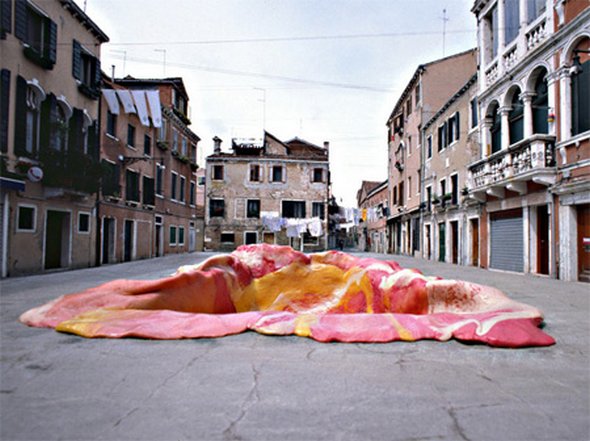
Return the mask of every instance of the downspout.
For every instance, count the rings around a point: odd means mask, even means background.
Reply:
[[[102,251],[102,226],[100,220],[100,197],[103,185],[102,172],[99,177],[98,186],[95,203],[96,222],[95,259],[95,266],[100,266],[102,261],[101,257]],[[97,128],[98,126],[97,146],[98,162],[100,167],[101,158],[102,136],[102,94],[101,92],[98,102],[98,107]],[[101,83],[101,89],[102,87],[102,81]],[[113,79],[114,81],[114,74]]]

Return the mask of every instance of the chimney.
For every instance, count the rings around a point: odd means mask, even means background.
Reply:
[[[215,136],[213,139],[214,143],[214,154],[220,154],[221,152],[221,145],[222,141],[219,137]]]
[[[328,141],[324,141],[323,146],[324,144],[324,148],[326,151],[326,156],[330,155],[329,154],[329,150],[330,144]]]

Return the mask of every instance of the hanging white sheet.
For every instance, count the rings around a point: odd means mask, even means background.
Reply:
[[[150,122],[148,112],[146,99],[144,90],[130,90],[137,110],[137,114],[143,126],[150,127]]]
[[[103,96],[104,96],[108,106],[111,113],[115,115],[119,115],[120,110],[118,101],[115,90],[111,89],[102,89]]]

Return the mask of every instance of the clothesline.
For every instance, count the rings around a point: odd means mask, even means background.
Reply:
[[[319,217],[307,218],[284,218],[274,214],[267,213],[261,215],[263,226],[272,232],[278,232],[285,228],[288,237],[299,237],[304,233],[308,232],[313,237],[320,237],[323,233],[322,221]]]

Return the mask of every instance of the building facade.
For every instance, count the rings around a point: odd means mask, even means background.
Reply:
[[[479,228],[480,204],[468,197],[468,179],[467,166],[479,157],[479,139],[477,109],[477,75],[474,74],[429,121],[425,123],[422,129],[423,144],[422,149],[423,160],[422,173],[423,178],[421,195],[422,201],[422,257],[429,259],[458,264],[479,266]]]
[[[363,251],[382,253],[386,253],[388,249],[388,241],[386,225],[386,220],[389,213],[388,186],[388,180],[382,182],[368,181],[363,181],[361,187],[357,193],[357,205],[361,214],[359,223],[357,230],[359,233],[359,249]]]
[[[203,231],[203,207],[197,206],[197,153],[199,137],[188,128],[190,122],[187,116],[188,97],[181,78],[149,79],[127,78],[104,81],[102,108],[101,156],[104,173],[98,210],[100,243],[100,260],[102,264],[162,256],[168,254],[202,250]]]
[[[213,154],[207,157],[206,168],[205,248],[211,250],[231,250],[242,244],[266,243],[284,245],[306,251],[315,251],[327,249],[327,207],[329,196],[329,145],[325,142],[323,148],[296,138],[285,143],[265,131],[263,140],[233,140],[231,153],[221,152],[221,139],[214,138],[215,146]]]
[[[99,103],[101,74],[100,65],[100,46],[109,39],[100,28],[71,0],[34,1],[10,0],[1,2],[0,39],[1,78],[0,109],[0,145],[1,157],[0,224],[2,276],[22,275],[57,269],[93,266],[96,261],[96,198],[100,173],[98,154]]]
[[[588,57],[590,30],[590,6],[587,1],[541,0],[537,1],[476,1],[472,10],[478,20],[479,71],[480,159],[469,165],[470,197],[482,203],[480,222],[480,261],[482,266],[496,269],[548,275],[569,280],[582,278],[588,267],[588,254],[584,245],[590,197],[588,178],[590,151],[589,143],[590,131]]]
[[[394,107],[387,122],[388,132],[388,169],[390,212],[387,222],[389,235],[389,252],[419,255],[421,248],[421,211],[422,153],[421,126],[432,117],[451,96],[464,85],[476,70],[477,60],[476,49],[464,52],[419,66]]]

